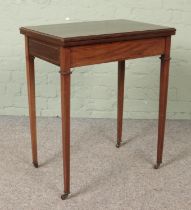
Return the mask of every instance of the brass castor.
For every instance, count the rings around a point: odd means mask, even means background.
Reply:
[[[158,169],[159,168],[161,163],[157,163],[154,165],[154,169]]]
[[[65,193],[61,195],[61,199],[63,200],[67,199],[67,198],[69,194],[70,193]]]
[[[38,162],[33,162],[34,167],[37,168],[38,168]]]
[[[119,143],[117,143],[116,146],[116,148],[119,148],[121,144]]]

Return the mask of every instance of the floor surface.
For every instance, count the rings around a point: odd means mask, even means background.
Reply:
[[[156,158],[157,128],[157,121],[153,120],[124,120],[123,144],[118,150],[115,146],[116,136],[116,121],[109,119],[72,119],[71,126],[72,135],[71,138],[71,195],[67,200],[63,201],[59,198],[63,190],[63,185],[61,141],[61,122],[60,118],[38,118],[38,137],[39,163],[40,167],[36,170],[31,163],[31,148],[30,141],[29,122],[27,117],[18,117],[0,116],[0,210],[59,210],[63,209],[68,210],[82,210],[107,209],[111,210],[115,209],[120,210],[162,210],[166,209],[171,210],[191,210],[191,121],[167,121],[163,164],[159,170],[153,169]]]

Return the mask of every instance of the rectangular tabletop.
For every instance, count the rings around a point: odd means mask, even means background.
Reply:
[[[73,23],[69,23],[48,25],[35,26],[25,27],[20,28],[20,32],[28,36],[41,40],[45,40],[52,43],[64,46],[74,46],[90,44],[101,43],[139,39],[166,36],[175,35],[175,29],[173,28],[161,26],[139,22],[127,20],[106,20],[104,21],[94,21]]]

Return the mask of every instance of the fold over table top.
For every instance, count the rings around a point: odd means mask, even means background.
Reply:
[[[20,30],[21,33],[33,38],[40,40],[67,47],[70,46],[86,45],[89,44],[104,43],[129,40],[150,38],[154,37],[158,37],[174,35],[176,30],[177,29],[173,28],[156,25],[139,22],[127,20],[107,20],[103,21],[93,21],[73,23],[68,23],[47,25],[33,26],[25,27],[21,27]]]

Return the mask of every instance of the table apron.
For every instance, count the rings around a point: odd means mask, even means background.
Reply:
[[[37,57],[41,59],[57,65],[61,64],[60,63],[60,47],[47,43],[37,40],[33,39],[29,39],[29,47],[30,55]]]
[[[165,43],[166,37],[159,37],[161,38],[156,38],[137,40],[126,41],[109,43],[80,46],[70,47],[70,67],[78,67],[88,65],[104,63],[109,62],[122,60],[139,58],[158,55],[164,54],[165,48]],[[30,55],[34,56],[54,64],[60,65],[60,50],[63,46],[58,46],[47,43],[37,40],[33,39],[29,39],[29,49]]]
[[[105,44],[101,44],[82,46],[71,47],[71,52],[70,50],[71,56],[71,67],[75,67],[87,65],[103,63],[121,60],[140,58],[150,56],[154,56],[159,55],[164,53],[165,49],[165,37],[160,37],[162,38],[157,38],[138,40],[127,41],[110,43]]]

